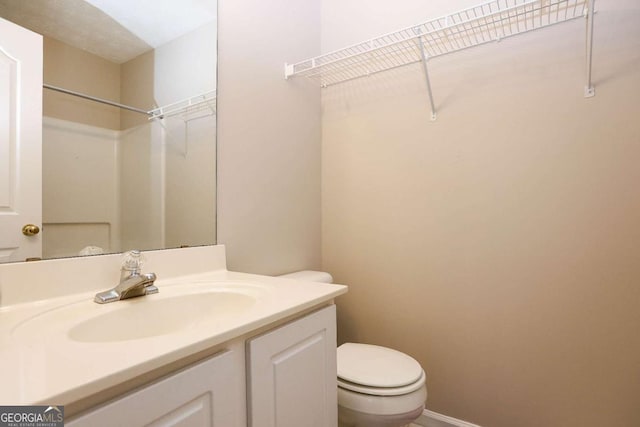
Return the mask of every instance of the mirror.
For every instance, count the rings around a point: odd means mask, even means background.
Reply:
[[[153,249],[216,244],[216,127],[217,9],[216,0],[61,0],[0,0],[0,16],[44,36],[43,79],[47,88],[43,90],[42,187],[42,258],[49,258],[119,252],[131,249]],[[106,100],[135,108],[131,111],[100,102]],[[87,95],[100,100],[92,100],[76,95]]]

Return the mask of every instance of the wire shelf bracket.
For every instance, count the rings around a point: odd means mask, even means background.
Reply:
[[[420,62],[423,69],[432,114],[431,119],[436,120],[436,113],[427,64],[431,59],[509,37],[579,18],[586,18],[586,76],[585,97],[594,96],[595,90],[591,78],[593,34],[594,0],[491,0],[473,7],[397,31],[319,56],[292,64],[285,64],[285,79],[297,76],[302,76],[318,81],[323,88],[388,70]]]
[[[592,67],[593,33],[593,27],[595,10],[594,8],[595,0],[589,0],[586,13],[586,85],[584,94],[585,98],[595,96],[595,89],[592,82]]]

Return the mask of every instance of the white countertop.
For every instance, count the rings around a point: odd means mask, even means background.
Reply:
[[[294,281],[289,279],[232,272],[220,269],[191,275],[174,276],[156,281],[160,293],[102,305],[93,302],[94,290],[26,302],[0,307],[0,376],[2,383],[0,390],[0,405],[48,404],[64,405],[109,388],[168,364],[241,336],[302,311],[328,302],[347,291],[346,286]],[[253,305],[239,314],[212,321],[204,320],[190,323],[188,327],[172,333],[120,341],[94,342],[80,342],[69,337],[68,329],[80,321],[134,304],[142,304],[149,299],[162,299],[184,294],[215,290],[216,286],[250,288],[255,298]]]

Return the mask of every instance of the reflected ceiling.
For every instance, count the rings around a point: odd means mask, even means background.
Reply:
[[[151,49],[161,45],[193,30],[216,18],[215,3],[205,0],[32,0],[0,0],[0,16],[38,33],[84,50],[116,63],[124,63]]]

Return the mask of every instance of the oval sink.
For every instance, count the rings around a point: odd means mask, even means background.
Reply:
[[[194,282],[189,284],[161,287],[159,293],[105,304],[96,304],[89,299],[61,306],[41,313],[24,321],[12,329],[12,335],[16,340],[42,338],[42,342],[63,339],[74,341],[80,343],[101,343],[142,339],[187,331],[192,327],[213,327],[238,318],[254,307],[266,290],[265,286],[224,282]]]
[[[178,332],[201,321],[219,319],[244,312],[255,303],[255,298],[246,294],[226,292],[210,292],[176,296],[162,299],[152,299],[148,297],[141,297],[131,301],[127,306],[89,319],[78,324],[69,330],[68,335],[73,341],[88,342],[102,342],[138,339]]]

